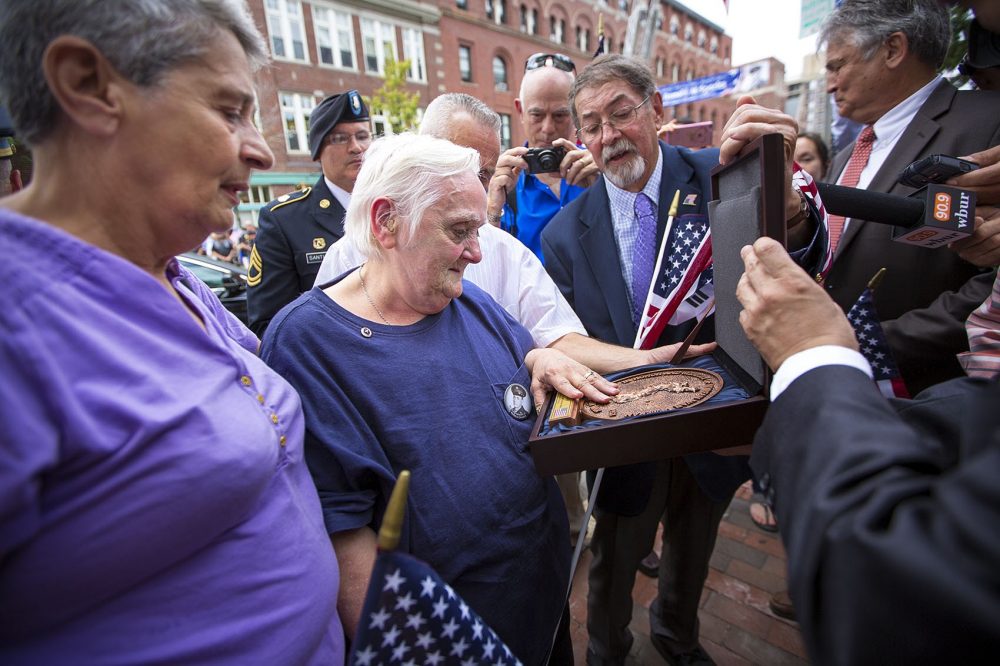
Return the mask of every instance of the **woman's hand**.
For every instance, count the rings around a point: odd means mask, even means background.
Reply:
[[[599,374],[574,360],[562,352],[552,348],[532,349],[525,358],[525,363],[532,375],[531,388],[532,398],[537,410],[541,409],[548,391],[552,388],[571,399],[584,398],[602,404],[606,403],[619,392],[616,384],[607,380]]]

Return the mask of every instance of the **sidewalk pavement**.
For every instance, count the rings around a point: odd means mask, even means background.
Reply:
[[[785,589],[785,552],[778,535],[760,531],[751,521],[748,510],[751,491],[748,483],[739,489],[722,522],[700,606],[701,643],[719,666],[746,666],[752,664],[772,666],[798,666],[809,664],[797,624],[776,617],[769,610],[768,603],[771,593]],[[665,663],[649,640],[648,606],[656,593],[656,580],[639,573],[633,591],[634,608],[631,629],[636,638],[626,666],[661,665]],[[586,617],[587,571],[591,560],[589,550],[585,550],[575,576],[570,602],[575,664],[586,664]]]

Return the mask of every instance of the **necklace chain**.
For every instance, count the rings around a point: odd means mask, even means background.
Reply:
[[[363,271],[365,268],[366,264],[363,264],[359,270],[359,277],[364,294],[368,302],[385,324],[391,326],[391,325],[383,313],[373,301],[368,291],[363,275]]]

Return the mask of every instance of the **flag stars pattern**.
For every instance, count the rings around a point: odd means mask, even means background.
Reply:
[[[872,367],[874,378],[881,392],[888,397],[896,396],[905,397],[905,389],[900,389],[901,382],[900,375],[892,356],[874,306],[872,290],[867,288],[848,312],[848,319],[854,329],[861,353]]]
[[[455,592],[422,564],[402,554],[384,553],[379,557],[392,556],[401,566],[377,567],[367,601],[362,626],[353,649],[350,663],[356,666],[397,665],[463,666],[477,664],[495,664],[499,666],[521,666],[519,662],[497,636]],[[415,563],[424,569],[412,575],[408,567]],[[373,593],[380,588],[377,603],[373,603]]]

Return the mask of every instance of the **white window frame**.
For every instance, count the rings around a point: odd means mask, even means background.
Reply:
[[[396,43],[396,25],[375,17],[361,16],[362,56],[364,60],[366,73],[384,77],[385,73],[386,52],[385,47],[388,43],[391,47],[391,58],[397,62],[400,60]],[[369,53],[368,38],[373,39],[375,50],[374,54]],[[376,70],[369,68],[369,58],[374,55],[376,62]]]
[[[472,50],[472,46],[467,44],[459,44],[458,49],[458,61],[460,80],[465,83],[470,83],[474,81],[473,57]],[[462,55],[463,51],[468,53],[468,78],[465,78],[463,74],[462,62],[463,60]]]
[[[318,66],[350,71],[358,71],[358,54],[354,36],[353,23],[353,16],[349,11],[343,8],[329,5],[314,4],[312,8],[313,12],[313,22],[317,53]],[[320,48],[327,45],[331,50],[333,62],[324,61]],[[342,61],[342,53],[345,49],[351,52],[351,65],[344,65]],[[341,43],[345,29],[347,45]],[[345,19],[347,23],[346,27],[342,24]]]
[[[559,44],[564,44],[564,39],[566,21],[554,15],[550,15],[550,40]]]
[[[406,26],[401,26],[404,55],[404,59],[410,61],[410,68],[407,76],[408,80],[421,83],[427,83],[426,74],[427,70],[423,36],[423,31],[418,28]]]
[[[313,94],[306,93],[279,91],[278,93],[284,141],[286,150],[289,154],[309,154],[308,139],[309,119],[313,110],[319,101]],[[299,148],[292,148],[289,141],[288,113],[290,114]],[[285,103],[290,100],[291,106]],[[286,101],[286,96],[290,98]]]
[[[305,25],[301,0],[265,0],[264,5],[270,44],[272,55],[276,60],[305,63],[310,63],[307,40],[305,34]],[[295,56],[295,43],[294,34],[297,30],[303,53],[301,58]],[[282,56],[277,54],[275,43],[275,38],[280,38],[285,52]],[[294,10],[296,15],[292,15]]]

